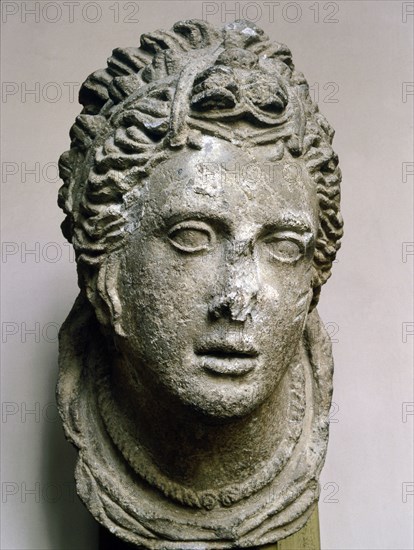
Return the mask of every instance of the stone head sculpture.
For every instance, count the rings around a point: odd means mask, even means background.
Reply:
[[[318,477],[325,458],[332,387],[332,362],[329,340],[315,309],[321,287],[329,277],[343,231],[339,208],[340,174],[337,157],[331,147],[334,132],[311,99],[305,77],[295,70],[288,47],[273,42],[254,24],[240,20],[219,30],[200,20],[177,22],[170,31],[158,31],[141,36],[141,47],[115,49],[106,69],[93,73],[81,87],[80,100],[84,108],[71,130],[72,147],[59,159],[63,184],[58,202],[67,215],[62,230],[76,250],[80,295],[61,332],[58,402],[67,435],[79,450],[76,474],[78,493],[97,520],[125,541],[150,549],[246,548],[280,540],[303,527],[318,500]]]

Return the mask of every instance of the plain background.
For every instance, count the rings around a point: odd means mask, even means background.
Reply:
[[[69,144],[68,131],[80,109],[75,99],[80,84],[92,71],[104,67],[113,47],[138,45],[140,34],[160,28],[170,28],[177,19],[204,18],[218,26],[239,16],[252,19],[275,40],[286,43],[293,51],[295,66],[304,72],[322,110],[336,130],[335,146],[343,172],[343,213],[346,223],[344,240],[332,278],[323,290],[319,311],[332,335],[335,361],[335,388],[328,455],[321,479],[320,519],[323,550],[408,550],[413,548],[413,385],[411,359],[413,335],[411,289],[413,257],[412,212],[413,180],[412,147],[413,79],[412,58],[413,2],[387,1],[287,2],[200,2],[196,1],[110,2],[2,2],[2,81],[2,192],[3,348],[2,381],[2,549],[72,550],[97,548],[97,525],[74,494],[73,475],[75,454],[64,438],[53,400],[57,369],[57,330],[73,304],[77,291],[75,267],[70,249],[58,229],[63,217],[56,205],[57,190],[56,161]]]

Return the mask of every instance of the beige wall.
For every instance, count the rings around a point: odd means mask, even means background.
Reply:
[[[244,16],[255,20],[275,40],[287,43],[292,50],[296,66],[303,71],[319,100],[321,109],[336,129],[335,148],[340,156],[343,173],[343,212],[346,223],[344,243],[332,278],[323,291],[319,310],[333,335],[336,364],[334,402],[328,458],[323,472],[320,511],[323,550],[408,550],[413,548],[412,530],[413,480],[412,460],[413,404],[411,360],[413,317],[410,295],[413,259],[412,208],[413,179],[412,134],[413,91],[412,48],[413,2],[388,1],[284,2],[207,2],[189,1],[83,2],[3,2],[3,96],[2,195],[3,199],[2,430],[2,549],[96,549],[97,531],[95,523],[73,494],[74,453],[64,439],[54,404],[57,363],[56,327],[62,323],[77,294],[75,265],[58,227],[63,217],[56,205],[58,182],[55,176],[56,159],[69,145],[68,131],[80,109],[71,94],[90,72],[103,67],[113,47],[137,45],[141,33],[162,27],[169,28],[177,19],[204,18],[218,24],[234,17],[224,12],[238,7]]]

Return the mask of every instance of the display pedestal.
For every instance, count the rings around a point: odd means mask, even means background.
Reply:
[[[308,522],[301,530],[285,539],[282,540],[275,544],[272,544],[255,548],[254,550],[320,550],[320,541],[319,520],[318,509],[317,506]]]
[[[316,508],[307,524],[299,531],[293,535],[275,544],[257,547],[251,550],[320,550],[320,541],[319,522],[318,509]],[[108,531],[101,527],[100,529],[99,550],[138,550],[138,547],[126,543],[115,537]]]

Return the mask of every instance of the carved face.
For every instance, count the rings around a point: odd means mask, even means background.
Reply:
[[[205,136],[202,151],[181,151],[154,169],[143,191],[142,200],[132,214],[138,225],[125,246],[119,272],[118,293],[122,308],[122,326],[126,336],[118,339],[117,344],[131,379],[161,388],[183,404],[211,417],[226,418],[247,415],[271,395],[294,358],[300,341],[311,297],[312,262],[318,221],[318,211],[315,186],[300,159],[273,163],[260,159],[261,149],[255,150],[254,155],[221,140]]]

